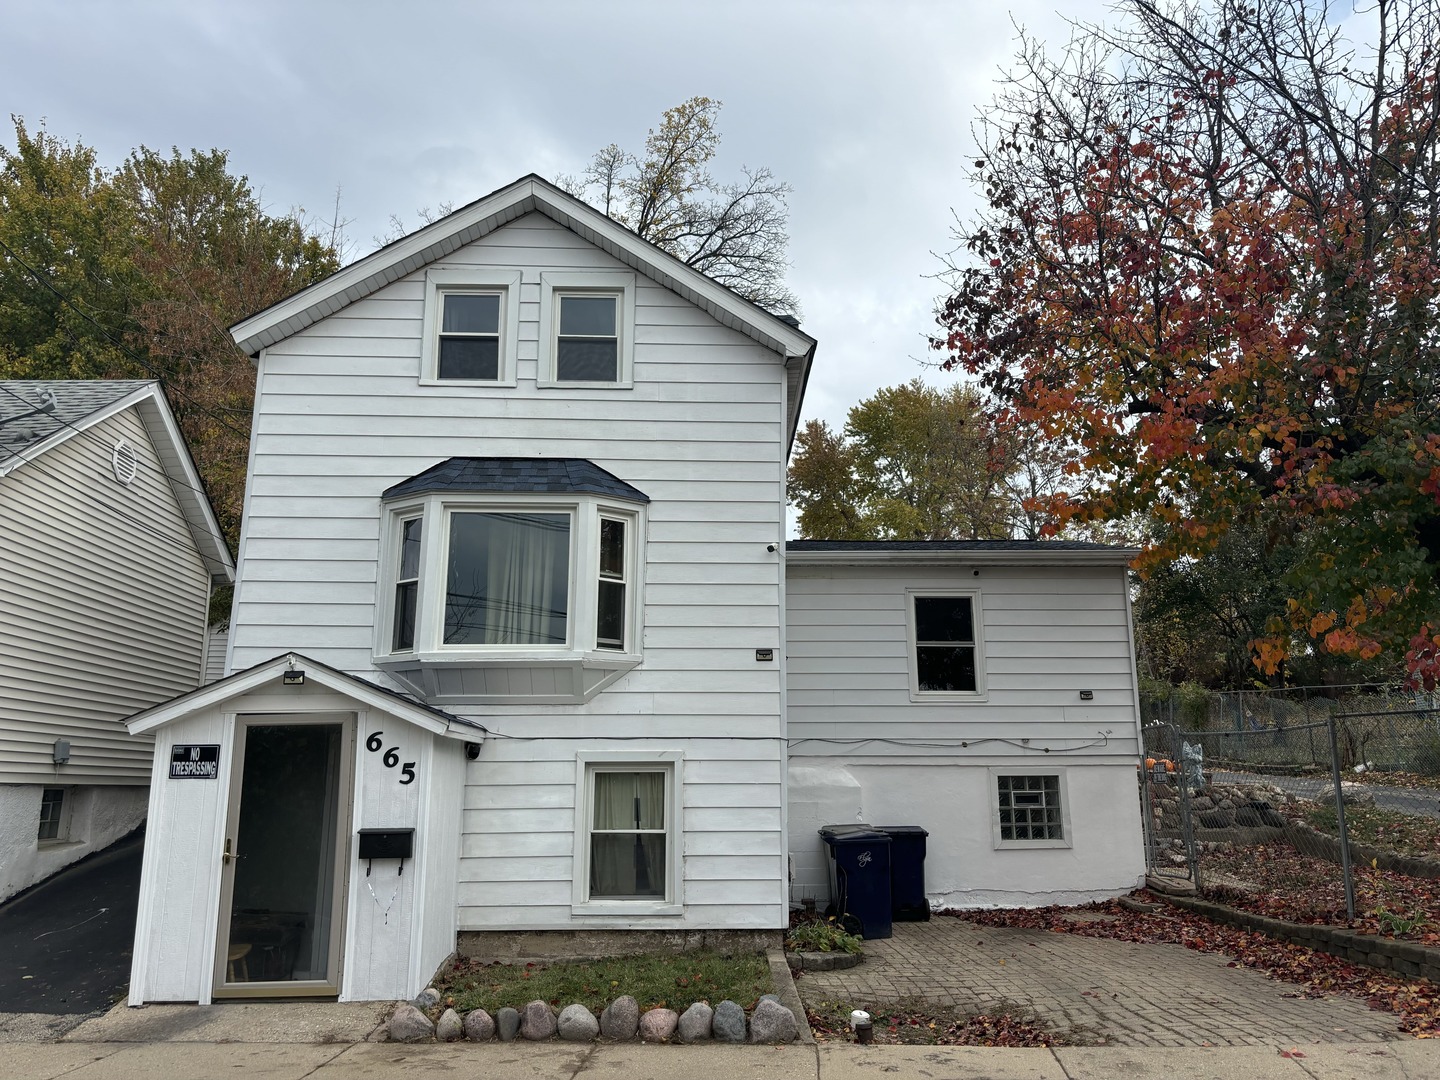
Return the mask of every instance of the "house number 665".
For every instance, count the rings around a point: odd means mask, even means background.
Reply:
[[[406,762],[401,765],[399,761],[398,748],[392,747],[384,750],[382,761],[386,768],[393,769],[400,764],[402,777],[398,782],[402,785],[407,785],[415,781],[415,762]],[[382,738],[383,732],[377,731],[368,737],[365,748],[373,753],[381,752],[383,745]]]

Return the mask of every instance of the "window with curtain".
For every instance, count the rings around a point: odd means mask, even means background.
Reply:
[[[597,771],[592,772],[589,895],[590,899],[665,899],[667,892],[667,848],[666,793],[668,771]]]
[[[457,513],[451,514],[443,642],[448,645],[565,645],[567,640],[571,515],[564,513]]]

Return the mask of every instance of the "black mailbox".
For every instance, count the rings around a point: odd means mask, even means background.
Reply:
[[[414,829],[359,829],[358,834],[358,857],[363,860],[386,859],[396,859],[405,860],[413,857],[414,837]]]

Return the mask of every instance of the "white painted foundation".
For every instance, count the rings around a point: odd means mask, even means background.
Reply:
[[[1134,765],[1005,760],[1005,767],[1033,764],[1037,773],[1065,768],[1070,847],[996,848],[992,829],[990,768],[984,764],[873,762],[794,758],[789,768],[790,820],[789,843],[794,869],[792,900],[815,896],[823,905],[829,898],[826,854],[816,831],[821,825],[862,821],[875,825],[918,825],[928,830],[925,889],[932,908],[1025,907],[1084,903],[1125,894],[1144,882],[1144,852]]]
[[[149,789],[143,786],[0,785],[0,902],[92,853],[103,849],[144,823]],[[37,839],[42,795],[46,787],[65,787],[68,806],[68,840],[40,844]]]

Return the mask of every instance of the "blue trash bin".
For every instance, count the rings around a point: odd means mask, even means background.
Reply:
[[[928,921],[931,915],[930,906],[926,895],[924,866],[928,831],[917,825],[875,826],[876,830],[891,837],[891,874],[892,920],[897,921]]]
[[[852,916],[859,921],[862,936],[868,939],[892,937],[890,837],[866,825],[833,825],[820,828],[819,833],[826,844],[831,858],[832,897],[837,913]]]

